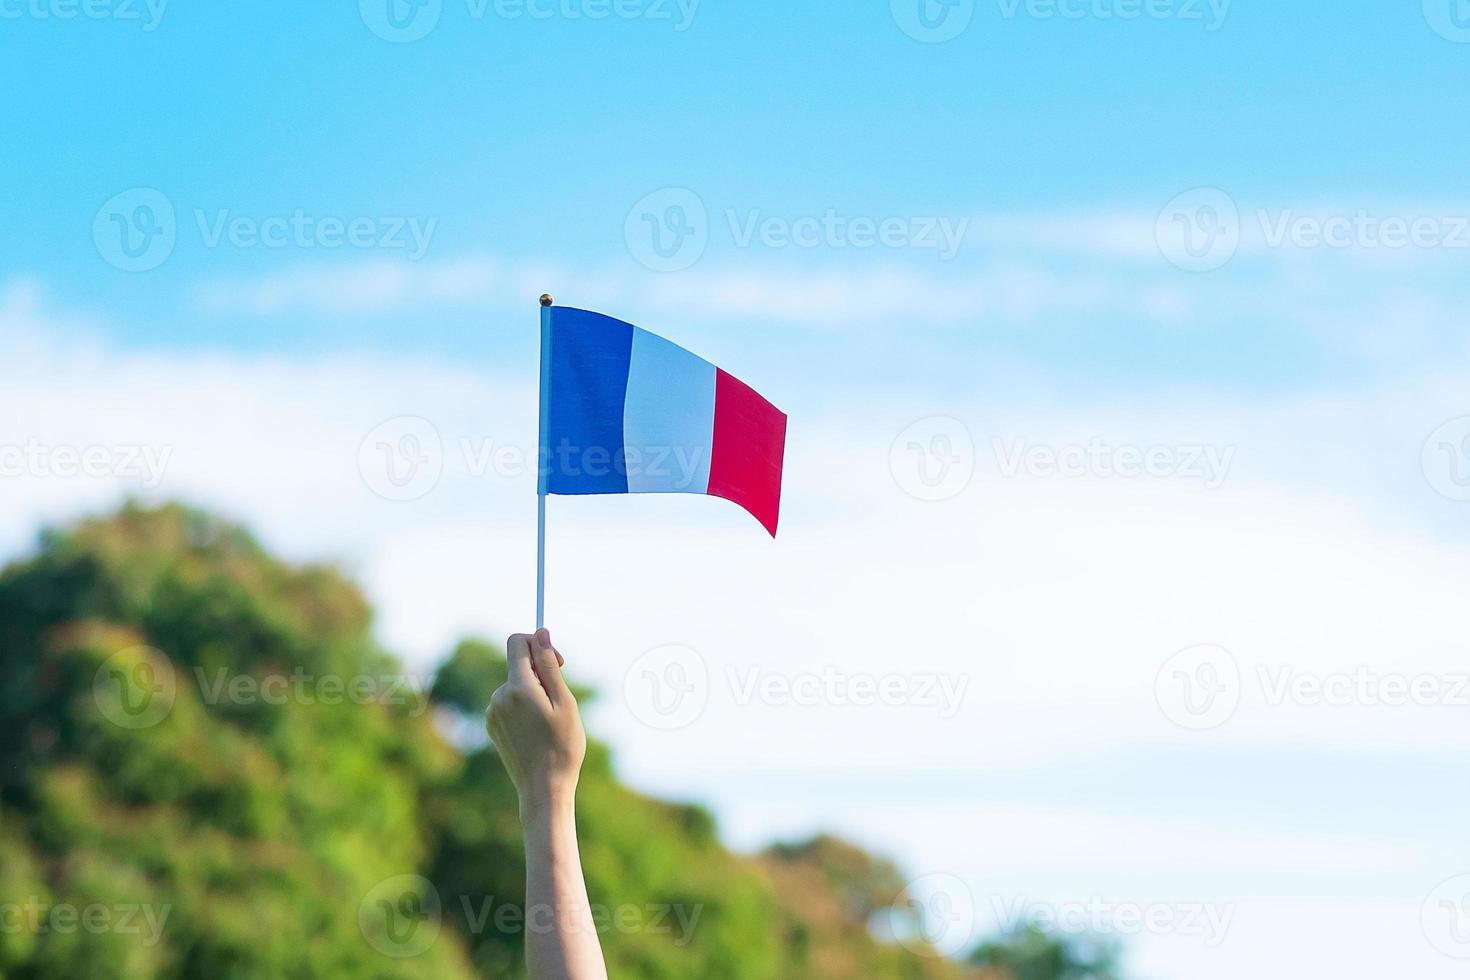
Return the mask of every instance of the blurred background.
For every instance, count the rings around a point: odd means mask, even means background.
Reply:
[[[718,0],[375,0],[257,8],[147,0],[0,0],[0,366],[0,977],[522,976],[523,882],[513,796],[478,717],[504,670],[500,638],[533,625],[538,294],[635,322],[729,369],[790,415],[781,534],[773,541],[737,507],[705,497],[551,499],[547,615],[597,742],[580,802],[588,877],[614,976],[1144,978],[1461,976],[1470,955],[1469,785],[1462,760],[1470,685],[1463,616],[1470,491],[1467,131],[1446,107],[1470,79],[1470,7],[1460,1],[1280,5],[1251,0],[833,0],[764,7]]]

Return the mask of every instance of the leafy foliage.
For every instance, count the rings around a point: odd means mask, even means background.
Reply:
[[[1012,980],[1119,980],[1118,949],[1113,943],[1086,937],[1058,938],[1034,923],[1026,923],[1005,936],[982,943],[971,955],[971,963],[991,969]]]
[[[0,572],[0,949],[0,980],[42,978],[523,977],[524,873],[515,793],[490,744],[445,736],[475,727],[490,693],[507,676],[503,652],[488,642],[465,639],[442,666],[427,698],[405,683],[402,667],[373,641],[371,610],[358,589],[332,568],[282,564],[239,527],[189,508],[128,506],[111,516],[43,534],[37,554]],[[645,798],[617,782],[607,747],[593,742],[583,776],[578,815],[585,872],[613,976],[650,978],[960,978],[975,969],[876,940],[869,921],[903,889],[896,867],[830,836],[742,857],[722,848],[709,811]],[[1030,980],[1112,976],[1037,972],[1029,938],[1013,951],[983,947],[975,961],[995,968],[978,975]]]

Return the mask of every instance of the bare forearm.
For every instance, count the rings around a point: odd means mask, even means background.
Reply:
[[[585,886],[576,835],[575,813],[570,797],[554,800],[523,802],[521,809],[527,873],[526,919],[526,954],[530,980],[606,980],[606,969]]]
[[[535,635],[513,634],[507,641],[507,682],[493,694],[486,718],[487,728],[519,796],[527,875],[525,933],[529,980],[606,980],[606,970],[581,868],[575,821],[574,797],[587,743],[575,697],[560,671],[565,659],[552,645],[549,632],[540,628]]]

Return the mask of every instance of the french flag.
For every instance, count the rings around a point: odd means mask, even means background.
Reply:
[[[645,493],[692,493],[722,497],[745,508],[774,536],[778,525],[787,417],[746,384],[692,353],[643,329],[602,314],[554,305],[544,311],[541,390],[541,445],[540,493],[566,495]]]

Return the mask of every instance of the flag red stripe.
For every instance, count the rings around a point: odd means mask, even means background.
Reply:
[[[774,536],[778,525],[787,417],[751,388],[723,370],[717,369],[710,476],[707,493],[733,501],[746,509]]]

